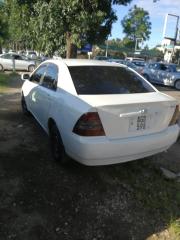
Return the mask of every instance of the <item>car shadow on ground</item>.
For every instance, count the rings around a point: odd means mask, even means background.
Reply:
[[[23,116],[20,109],[20,93],[13,93],[2,96],[0,100],[0,196],[0,224],[1,240],[9,239],[28,240],[37,240],[41,239],[46,240],[67,239],[78,240],[101,239],[110,240],[147,239],[148,237],[165,230],[173,220],[179,219],[179,186],[173,181],[166,181],[154,162],[159,158],[151,157],[136,161],[110,166],[90,167],[84,166],[73,161],[65,167],[55,162],[52,158],[49,149],[49,143],[48,138],[42,129],[32,117]]]
[[[177,91],[174,87],[166,86],[158,84],[154,84],[153,82],[153,86],[154,86],[160,91]]]

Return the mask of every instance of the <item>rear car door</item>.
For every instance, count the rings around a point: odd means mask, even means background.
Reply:
[[[14,55],[15,63],[15,68],[18,70],[27,70],[27,65],[28,65],[26,61],[24,60],[23,59],[20,55]]]
[[[51,63],[49,63],[47,67],[46,72],[43,79],[42,80],[38,89],[38,95],[37,112],[37,116],[39,121],[44,128],[48,127],[47,126],[49,111],[54,100],[56,94],[58,75],[58,68],[55,64]]]

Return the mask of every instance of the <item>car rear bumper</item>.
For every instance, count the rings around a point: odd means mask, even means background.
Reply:
[[[104,165],[120,163],[124,162],[138,159],[142,158],[162,152],[166,150],[174,143],[175,143],[179,134],[179,128],[178,124],[173,126],[169,127],[164,131],[159,133],[143,136],[123,139],[109,140],[104,137],[80,137],[76,135],[73,135],[73,140],[69,141],[68,146],[66,149],[67,154],[71,156],[72,158],[85,165]]]

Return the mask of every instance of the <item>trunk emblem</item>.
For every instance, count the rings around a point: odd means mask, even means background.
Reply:
[[[146,109],[142,109],[141,112],[141,114],[147,114],[148,110]]]

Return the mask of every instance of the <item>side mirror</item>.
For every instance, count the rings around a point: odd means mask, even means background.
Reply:
[[[26,73],[24,74],[22,74],[21,77],[22,81],[29,80],[30,79],[30,75]]]

